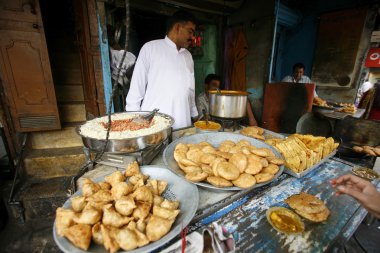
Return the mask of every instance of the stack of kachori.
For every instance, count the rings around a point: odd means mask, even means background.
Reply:
[[[279,170],[284,161],[275,155],[275,154],[270,148],[259,148],[252,146],[248,140],[241,140],[236,143],[230,140],[226,140],[221,143],[219,147],[214,147],[209,143],[204,141],[196,144],[192,143],[178,143],[175,148],[174,153],[174,158],[179,166],[185,174],[186,179],[195,182],[205,181],[217,187],[230,187],[234,186],[242,188],[249,188],[253,186],[257,183],[263,183],[272,180]]]
[[[250,127],[246,127],[240,130],[240,134],[250,137],[252,137],[259,140],[263,140],[264,141],[265,139],[264,134],[263,136],[265,130],[262,128],[255,126],[248,126]]]
[[[295,210],[296,213],[309,220],[315,222],[320,222],[325,221],[328,217],[330,213],[329,209],[326,206],[323,201],[316,197],[312,195],[307,193],[301,192],[301,193],[290,196],[285,201],[291,208]]]

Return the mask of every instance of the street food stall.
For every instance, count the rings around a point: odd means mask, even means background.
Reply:
[[[222,229],[225,238],[236,252],[249,251],[275,252],[279,251],[300,252],[317,252],[340,249],[353,233],[367,214],[366,210],[348,196],[337,197],[328,180],[351,172],[358,167],[351,163],[334,157],[339,143],[331,138],[297,134],[286,136],[258,127],[241,127],[237,129],[225,129],[221,132],[213,130],[200,132],[194,127],[171,130],[172,120],[170,116],[157,112],[149,125],[123,137],[123,131],[114,131],[128,121],[133,122],[147,112],[116,113],[110,127],[111,131],[107,134],[107,117],[101,117],[85,123],[78,130],[88,151],[88,160],[101,154],[106,156],[88,163],[82,171],[86,173],[80,177],[76,185],[78,189],[57,212],[54,228],[54,239],[63,252],[100,252],[124,250],[131,252],[178,250],[194,246],[194,235],[205,248],[207,241],[205,233],[210,230],[213,247],[226,247],[224,253],[231,249],[217,235],[217,228]],[[85,231],[86,239],[78,239],[77,231]],[[310,201],[299,205],[300,197]],[[120,207],[132,205],[128,212]],[[151,150],[155,150],[154,155],[145,156]],[[373,174],[371,179],[376,179],[378,174]],[[93,215],[88,220],[89,209]],[[164,232],[156,230],[161,226]],[[110,143],[105,141],[108,134]]]

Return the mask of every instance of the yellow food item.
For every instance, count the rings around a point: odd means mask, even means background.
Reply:
[[[281,207],[273,207],[267,210],[267,217],[268,221],[277,231],[285,233],[299,233],[303,232],[305,228],[304,223],[303,223],[298,215],[288,209]]]
[[[218,123],[212,121],[208,121],[208,125],[206,121],[198,121],[194,123],[194,126],[202,130],[209,130],[216,131],[220,129],[221,127],[222,126]]]

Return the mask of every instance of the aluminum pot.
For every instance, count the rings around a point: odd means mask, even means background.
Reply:
[[[209,114],[216,117],[225,118],[232,118],[230,119],[242,118],[246,116],[246,111],[248,92],[241,91],[225,90],[213,90],[209,92]]]
[[[156,115],[169,119],[170,123],[167,127],[157,132],[136,137],[127,138],[123,139],[110,139],[106,148],[104,152],[121,153],[131,153],[139,151],[151,146],[154,146],[159,144],[166,140],[172,133],[172,129],[171,127],[174,123],[174,119],[170,116],[166,114],[157,112]],[[77,135],[81,135],[84,146],[88,148],[93,151],[100,152],[103,148],[105,143],[105,139],[96,139],[85,136],[80,132],[80,126],[76,128]],[[136,111],[134,112],[122,112],[122,114],[129,114],[127,113],[136,114],[145,114],[150,112],[144,111]]]

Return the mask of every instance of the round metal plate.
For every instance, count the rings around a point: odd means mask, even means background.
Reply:
[[[176,236],[180,234],[182,228],[185,228],[190,222],[194,216],[198,206],[199,200],[199,194],[196,186],[179,177],[163,166],[141,166],[140,169],[143,174],[148,175],[153,179],[163,180],[168,182],[168,186],[163,195],[167,199],[180,201],[180,213],[177,217],[175,222],[172,227],[170,232],[159,240],[142,247],[129,251],[117,251],[119,252],[138,253],[149,252],[163,245],[168,242]],[[53,232],[54,239],[59,248],[64,252],[69,253],[100,252],[107,253],[106,249],[102,246],[92,243],[88,251],[81,250],[73,245],[65,237],[57,236],[54,221]],[[71,208],[71,199],[69,199],[64,203],[63,208]],[[81,189],[72,196],[77,196],[82,194]],[[104,181],[104,176],[94,181],[99,182]]]
[[[235,143],[243,139],[250,141],[251,145],[255,146],[259,148],[268,148],[272,150],[278,157],[282,157],[279,152],[269,145],[264,142],[242,135],[234,133],[217,132],[215,133],[204,133],[196,134],[189,136],[183,137],[174,141],[168,145],[165,149],[163,153],[163,159],[165,164],[176,174],[182,178],[186,180],[184,172],[180,169],[177,163],[174,158],[174,154],[175,146],[179,143],[192,143],[196,144],[205,141],[209,143],[214,147],[218,147],[223,141],[228,140],[234,141]],[[242,188],[236,187],[227,187],[223,188],[214,186],[206,182],[198,182],[197,185],[207,188],[223,191],[234,191],[243,190]],[[251,188],[260,187],[269,183],[276,179],[283,173],[284,166],[280,166],[280,169],[277,173],[272,180],[264,183],[257,184]]]

